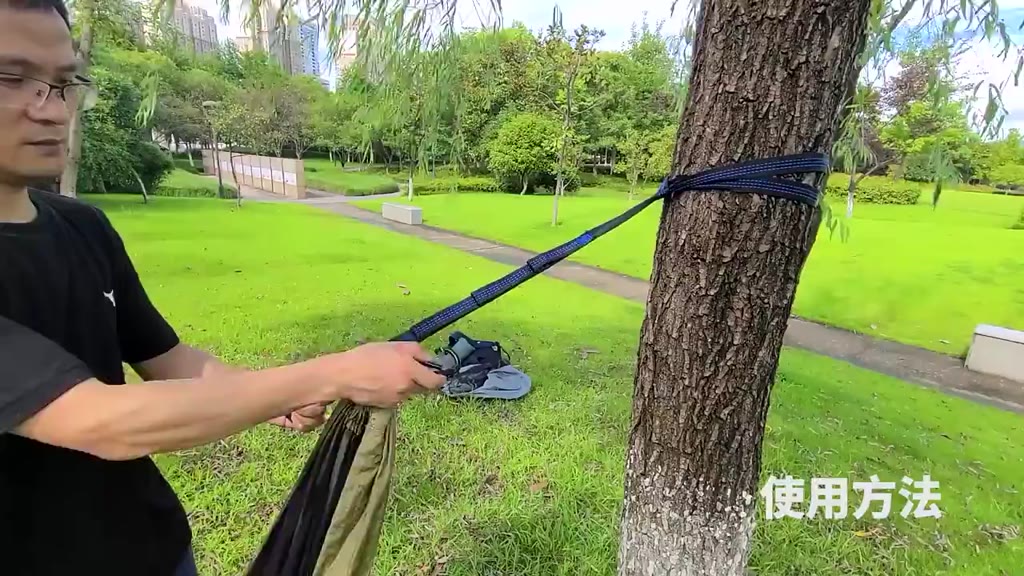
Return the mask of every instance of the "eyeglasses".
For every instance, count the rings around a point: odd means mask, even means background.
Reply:
[[[42,108],[48,100],[52,92],[56,91],[60,98],[69,109],[77,105],[83,110],[89,110],[95,105],[98,94],[92,83],[85,78],[79,77],[75,81],[62,84],[54,84],[38,79],[26,76],[6,73],[0,73],[0,107],[24,107],[36,109]]]

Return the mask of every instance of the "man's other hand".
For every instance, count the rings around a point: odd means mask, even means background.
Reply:
[[[309,432],[314,430],[321,426],[325,421],[326,406],[316,404],[295,411],[288,415],[272,419],[270,423],[289,429],[301,432]]]

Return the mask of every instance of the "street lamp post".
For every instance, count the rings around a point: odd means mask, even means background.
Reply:
[[[218,198],[222,199],[225,198],[222,174],[222,167],[219,158],[219,151],[218,140],[215,126],[209,115],[208,110],[219,107],[219,102],[211,101],[206,101],[202,103],[203,111],[211,131],[214,160],[216,167],[216,171],[218,178]]]

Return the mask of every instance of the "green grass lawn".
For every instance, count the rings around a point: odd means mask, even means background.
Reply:
[[[946,190],[937,211],[924,203],[914,206],[857,205],[848,242],[830,238],[824,226],[802,277],[795,305],[795,314],[830,324],[952,354],[964,354],[976,323],[990,323],[1024,330],[1024,232],[1010,229],[1024,208],[1024,198]],[[559,207],[559,227],[551,227],[552,197],[464,194],[420,197],[413,200],[424,207],[424,223],[539,251],[548,249],[625,210],[630,205],[622,193],[562,198]],[[575,260],[642,278],[649,278],[660,210],[653,207],[576,255]],[[357,205],[378,211],[381,201],[364,201]]]
[[[401,411],[397,477],[377,562],[378,574],[470,576],[488,575],[613,575],[635,352],[643,311],[640,305],[541,276],[458,325],[470,335],[500,340],[534,381],[534,392],[517,403],[453,402],[439,397],[415,399]],[[1017,573],[1024,562],[1024,542],[1019,538],[1003,542],[996,536],[1024,523],[1024,419],[801,351],[784,351],[769,417],[763,475],[846,476],[859,482],[874,473],[889,481],[929,473],[941,482],[943,519],[899,519],[902,498],[896,496],[892,520],[758,521],[751,567],[761,576],[819,574],[992,576]],[[187,341],[207,348],[235,363],[261,368],[349,347],[364,339],[385,339],[509,270],[498,264],[301,206],[247,203],[238,211],[230,201],[163,198],[144,207],[137,198],[95,197],[123,236],[151,296]],[[207,447],[157,458],[191,513],[202,575],[238,575],[252,557],[316,439],[265,426]],[[430,572],[441,558],[447,558],[445,571]]]

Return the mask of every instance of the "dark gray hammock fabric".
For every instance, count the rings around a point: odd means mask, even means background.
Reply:
[[[341,401],[334,410],[291,493],[248,572],[249,576],[366,576],[371,571],[387,503],[394,466],[396,411],[371,409]],[[430,316],[392,340],[421,342],[546,270],[656,202],[685,191],[727,191],[750,192],[816,206],[819,198],[818,187],[783,177],[811,173],[826,174],[830,168],[828,155],[811,153],[765,160],[756,160],[718,168],[689,176],[683,175],[664,180],[656,193],[618,216],[564,244],[528,260],[526,265],[472,293],[469,297]],[[440,371],[451,369],[451,362],[441,355],[431,365]]]

